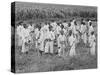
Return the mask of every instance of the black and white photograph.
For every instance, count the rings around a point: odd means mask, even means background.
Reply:
[[[15,73],[28,73],[41,72],[60,71],[75,70],[92,69],[96,69],[97,67],[97,53],[98,51],[97,46],[98,37],[97,39],[98,34],[97,33],[98,23],[97,7],[95,6],[87,6],[77,5],[57,4],[44,3],[26,2],[12,2],[11,5],[11,71]]]

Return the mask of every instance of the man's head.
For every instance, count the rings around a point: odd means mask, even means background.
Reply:
[[[89,22],[89,25],[92,26],[92,22]]]
[[[72,18],[72,21],[76,19],[74,18]]]
[[[23,26],[25,29],[29,27],[28,26],[25,22],[23,25]]]
[[[61,35],[64,35],[64,31],[62,31],[64,30],[60,31]]]
[[[90,19],[85,19],[89,22]]]
[[[94,35],[94,31],[93,32],[92,30],[91,35]]]
[[[60,26],[60,23],[58,21],[57,25]]]
[[[71,25],[71,23],[68,23],[68,27],[72,26]]]
[[[86,25],[85,22],[82,22],[82,25]]]
[[[49,31],[53,30],[52,29],[52,26],[50,24],[49,26]]]
[[[72,34],[72,30],[69,31],[69,36],[73,35]]]
[[[77,22],[75,20],[74,25],[77,25]]]
[[[61,29],[65,28],[63,27],[65,26],[61,24]]]

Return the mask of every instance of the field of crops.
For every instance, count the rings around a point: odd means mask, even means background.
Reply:
[[[26,53],[21,53],[21,46],[17,46],[18,40],[16,35],[15,44],[16,44],[15,51],[15,59],[16,65],[15,63],[16,72],[18,73],[33,72],[37,72],[54,71],[71,70],[88,69],[97,68],[97,43],[96,46],[96,54],[95,56],[91,56],[89,53],[89,49],[90,49],[88,45],[84,45],[83,41],[80,41],[80,43],[78,43],[76,47],[76,51],[77,55],[74,57],[70,57],[70,56],[66,54],[66,56],[62,57],[57,56],[57,54],[56,53],[52,55],[48,54],[44,54],[41,56],[38,54],[35,48],[35,42],[33,41],[32,45],[28,52]],[[35,24],[41,22],[45,22],[49,21],[53,19],[53,20],[57,21],[62,20],[60,21],[66,20],[68,21],[73,17],[78,21],[83,18],[88,19],[92,19],[96,21],[93,21],[93,26],[95,30],[95,34],[97,38],[97,7],[83,6],[62,5],[46,4],[31,3],[27,3],[21,2],[23,3],[17,2],[15,7],[15,13],[16,23],[20,22],[18,21],[23,21],[27,23],[33,23]],[[54,46],[54,51],[57,50],[56,46],[55,48]],[[69,47],[65,49],[69,49]],[[34,38],[33,39],[34,41]]]
[[[62,5],[54,4],[56,5],[52,4],[45,4],[33,3],[35,4],[31,3],[27,3],[21,2],[23,3],[17,2],[15,5],[15,12],[16,16],[14,17],[16,17],[16,21],[23,20],[27,20],[34,19],[32,20],[39,19],[50,19],[55,18],[53,19],[58,18],[64,19],[63,18],[69,19],[67,18],[71,17],[76,17],[91,18],[95,18],[96,20],[97,16],[97,7],[83,6],[66,5]]]

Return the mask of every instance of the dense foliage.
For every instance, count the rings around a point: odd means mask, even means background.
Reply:
[[[17,22],[19,20],[25,20],[34,19],[38,19],[53,18],[61,18],[76,17],[91,18],[97,18],[97,11],[95,11],[92,9],[93,10],[89,9],[83,9],[79,8],[81,9],[77,8],[62,8],[64,9],[60,8],[43,8],[45,9],[41,8],[17,8],[15,14],[16,12],[16,18]]]

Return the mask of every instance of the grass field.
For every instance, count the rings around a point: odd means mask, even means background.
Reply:
[[[70,70],[75,70],[84,69],[88,69],[97,68],[97,44],[96,47],[96,54],[95,56],[91,56],[89,53],[89,48],[87,43],[87,45],[86,47],[82,41],[79,41],[81,42],[77,44],[76,49],[76,53],[77,53],[76,57],[72,57],[74,58],[67,56],[61,57],[57,56],[57,54],[52,55],[48,54],[44,54],[41,56],[39,56],[35,48],[34,41],[32,45],[32,46],[29,50],[29,52],[25,54],[21,53],[21,47],[20,47],[16,45],[15,53],[16,57],[15,55],[16,65],[16,72],[18,73],[33,72],[40,72],[51,71],[55,71]],[[97,37],[97,24],[98,23],[94,22],[94,25],[96,37]],[[57,47],[54,47],[54,51],[57,50]],[[16,39],[16,43],[18,42]],[[67,49],[70,47],[66,48]]]
[[[88,54],[89,50],[89,48],[87,47],[81,47],[84,45],[80,44],[79,43],[78,47],[76,47],[77,56],[72,58],[68,56],[64,57],[60,57],[55,54],[53,55],[51,55],[47,54],[49,55],[43,54],[42,56],[38,56],[37,52],[34,50],[34,48],[30,50],[29,51],[27,54],[23,54],[19,52],[21,51],[17,50],[15,60],[16,58],[16,72],[20,73],[27,72],[40,72],[51,71],[55,71],[70,70],[85,69],[97,68],[97,58],[96,56],[92,56]]]

